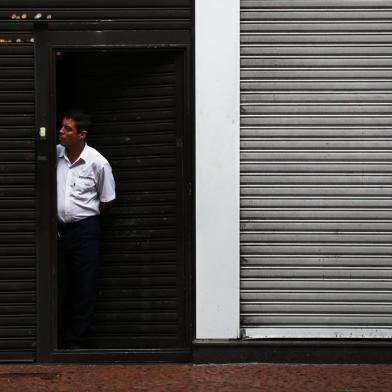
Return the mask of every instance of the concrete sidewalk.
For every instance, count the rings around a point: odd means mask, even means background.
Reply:
[[[232,392],[237,391],[256,392],[355,392],[392,392],[392,365],[274,365],[258,364],[202,365],[153,365],[0,365],[0,392],[42,392],[51,391],[62,392],[125,391],[184,392],[188,391],[207,392]]]

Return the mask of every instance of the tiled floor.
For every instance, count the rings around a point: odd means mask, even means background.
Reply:
[[[236,365],[50,365],[0,365],[0,392],[42,392],[51,391],[62,392],[125,391],[184,392],[188,391],[207,392],[236,392],[240,391],[253,392],[308,392],[392,392],[392,365],[282,365],[240,364]]]

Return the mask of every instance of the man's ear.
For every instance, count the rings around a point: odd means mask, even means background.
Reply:
[[[86,139],[87,135],[87,131],[85,130],[84,130],[80,132],[80,134],[83,140]]]

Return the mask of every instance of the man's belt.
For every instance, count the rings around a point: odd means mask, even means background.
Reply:
[[[58,230],[62,232],[69,229],[73,229],[79,226],[84,223],[88,220],[92,218],[98,217],[100,215],[93,215],[77,221],[65,223],[61,222],[58,222],[57,227],[58,225]]]

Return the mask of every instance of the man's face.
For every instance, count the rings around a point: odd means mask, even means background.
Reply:
[[[59,131],[59,140],[62,145],[67,148],[77,147],[83,144],[86,137],[86,131],[77,132],[76,125],[74,120],[70,118],[64,118],[63,120],[61,129]]]

